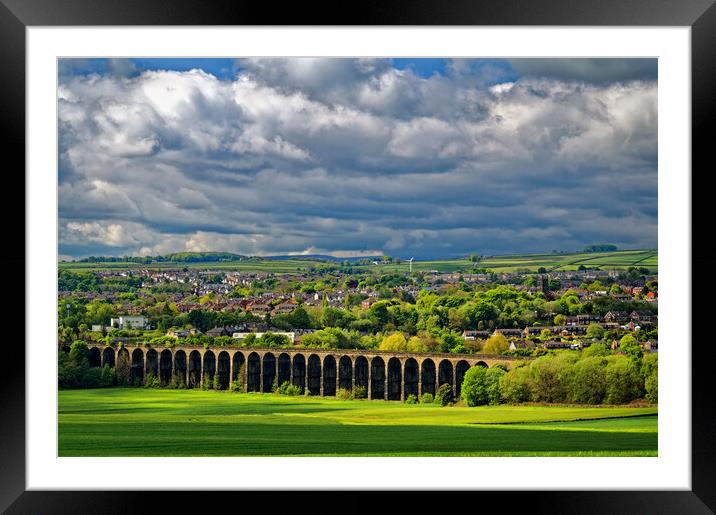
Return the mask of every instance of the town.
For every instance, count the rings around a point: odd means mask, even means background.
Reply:
[[[348,263],[311,267],[296,274],[212,269],[212,262],[200,267],[114,269],[77,272],[62,268],[59,273],[58,326],[60,344],[66,347],[75,339],[115,344],[141,341],[161,346],[188,344],[210,346],[238,345],[403,350],[416,352],[487,353],[536,357],[552,349],[583,349],[598,341],[616,352],[623,337],[631,336],[645,352],[658,350],[658,276],[647,268],[603,269],[596,268],[549,272],[543,268],[535,272],[515,271],[498,273],[476,267],[473,271],[442,273],[437,270],[409,271],[413,267],[406,262],[403,271],[381,272],[380,267],[359,269]]]

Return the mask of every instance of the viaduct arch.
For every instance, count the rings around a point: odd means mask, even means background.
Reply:
[[[172,348],[156,348],[142,344],[124,345],[118,349],[104,344],[89,345],[91,366],[118,366],[122,364],[128,368],[130,380],[136,384],[152,376],[158,378],[161,384],[180,383],[193,388],[209,383],[214,384],[220,389],[228,389],[232,381],[239,381],[246,392],[270,392],[274,387],[286,382],[310,391],[312,395],[335,396],[339,388],[353,390],[357,385],[366,389],[367,398],[402,401],[409,395],[421,396],[426,393],[434,395],[441,385],[448,384],[452,387],[454,395],[459,397],[465,373],[472,366],[511,368],[520,358],[476,354],[416,353],[364,350],[295,348],[275,349],[228,347],[205,348],[196,346],[179,346]]]

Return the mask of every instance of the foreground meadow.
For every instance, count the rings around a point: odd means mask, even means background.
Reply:
[[[59,391],[59,456],[437,456],[657,456],[657,408],[595,407],[496,406],[472,408],[455,406],[415,405],[378,401],[342,401],[334,399],[190,390],[113,389]]]

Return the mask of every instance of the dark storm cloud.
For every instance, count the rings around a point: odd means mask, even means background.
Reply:
[[[569,81],[581,81],[598,84],[606,84],[620,81],[643,80],[656,81],[658,74],[658,63],[656,58],[645,58],[620,59],[612,58],[588,58],[557,59],[551,58],[526,58],[522,59],[509,59],[510,63],[520,77],[538,77]]]
[[[625,248],[656,247],[657,188],[656,115],[657,88],[645,65],[631,62],[528,63],[498,60],[451,60],[437,73],[416,72],[408,65],[399,70],[387,59],[262,59],[236,62],[237,76],[225,80],[200,70],[134,72],[123,63],[107,63],[105,73],[79,73],[68,65],[61,77],[59,93],[59,135],[60,255],[133,254],[216,250],[265,255],[304,252],[345,254],[380,252],[421,257],[458,255],[473,251],[496,253],[574,249],[593,242],[611,242]]]

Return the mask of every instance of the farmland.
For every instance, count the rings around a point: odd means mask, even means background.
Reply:
[[[580,265],[605,269],[625,269],[631,266],[647,267],[653,272],[658,271],[658,254],[656,250],[626,250],[610,252],[557,254],[527,254],[486,257],[479,262],[478,266],[495,272],[536,271],[541,267],[549,271],[568,271],[577,270]],[[311,268],[320,268],[338,264],[319,260],[297,258],[276,260],[271,259],[234,261],[180,263],[174,262],[153,263],[148,265],[129,262],[67,262],[59,263],[59,268],[78,271],[97,271],[150,268],[155,269],[184,268],[265,273],[286,274],[296,274]],[[447,259],[439,260],[413,261],[413,271],[461,272],[471,270],[475,264],[467,259]],[[360,270],[387,273],[408,271],[409,264],[404,261],[398,264],[392,263],[377,265],[367,264],[353,266]]]
[[[413,405],[382,401],[346,401],[324,398],[191,390],[158,390],[135,388],[113,388],[86,390],[60,390],[59,395],[59,456],[434,456],[657,456],[657,407],[490,406],[471,408],[459,406]]]

